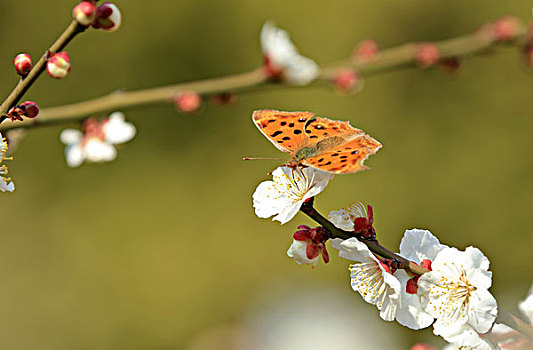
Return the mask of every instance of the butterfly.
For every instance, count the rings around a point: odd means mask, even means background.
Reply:
[[[352,127],[349,122],[332,120],[321,117],[316,117],[314,113],[308,112],[287,112],[267,109],[254,111],[252,117],[255,124],[262,133],[280,150],[289,154],[292,158],[285,165],[290,167],[307,166],[319,169],[328,172],[338,174],[352,173],[362,170],[369,169],[362,164],[369,156],[376,153],[383,145],[359,129]]]

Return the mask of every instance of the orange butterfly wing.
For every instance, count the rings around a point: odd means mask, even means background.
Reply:
[[[258,110],[253,112],[252,118],[255,124],[262,133],[280,150],[293,155],[299,151],[305,145],[306,139],[304,131],[304,127],[308,119],[315,115],[309,112],[285,112],[273,110]]]
[[[347,140],[351,140],[357,135],[364,135],[364,132],[351,126],[349,122],[345,121],[341,121],[331,120],[327,118],[318,117],[306,124],[305,133],[308,138],[307,147],[315,145],[326,139],[334,137],[339,137]]]
[[[316,168],[325,171],[337,174],[351,173],[367,169],[369,169],[362,163],[371,155],[376,153],[382,146],[380,143],[368,135],[364,134],[348,142],[337,145],[333,150],[325,152],[313,157],[302,160],[302,164]]]
[[[314,149],[313,156],[301,160],[300,164],[336,174],[351,173],[366,169],[363,162],[371,155],[377,152],[383,145],[359,129],[352,127],[349,122],[332,120],[320,117],[314,117],[314,113],[308,112],[286,112],[274,110],[258,110],[253,112],[253,121],[260,131],[281,151],[291,154],[293,159],[303,147]]]

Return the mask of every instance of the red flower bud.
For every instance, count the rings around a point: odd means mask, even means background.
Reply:
[[[104,2],[97,8],[96,13],[96,17],[92,25],[94,28],[112,32],[118,30],[121,24],[121,15],[120,11],[116,5],[110,2]]]
[[[73,10],[73,18],[79,23],[84,26],[88,26],[92,24],[96,16],[96,6],[93,2],[89,1],[83,1],[75,6]]]
[[[353,91],[358,85],[359,81],[359,77],[357,73],[352,69],[345,69],[340,71],[339,71],[334,81],[335,87],[342,91],[347,91],[345,92]]]
[[[198,110],[202,102],[201,96],[197,93],[193,91],[185,91],[180,93],[174,98],[174,102],[179,111],[190,113]]]
[[[363,60],[367,60],[371,58],[379,51],[379,47],[376,41],[372,40],[362,40],[357,46],[352,56],[356,59]]]
[[[20,76],[25,76],[29,73],[33,66],[32,60],[30,55],[28,54],[23,53],[16,56],[14,60],[14,63],[17,74],[22,75]]]
[[[49,76],[56,79],[60,79],[65,77],[70,71],[71,66],[70,63],[70,59],[67,52],[58,52],[60,53],[51,54],[51,56],[48,60],[46,69]]]
[[[21,105],[17,106],[23,111],[23,115],[28,118],[32,119],[37,117],[39,113],[39,109],[38,105],[34,102],[30,101],[26,101],[21,104]]]
[[[7,116],[12,122],[16,120],[23,121],[23,117],[32,118],[36,118],[39,113],[39,108],[35,102],[29,101],[25,102],[12,108],[8,111]]]
[[[426,68],[438,62],[440,58],[440,54],[438,48],[434,44],[430,43],[419,44],[415,56],[415,60],[421,68]]]
[[[513,16],[507,16],[500,18],[493,22],[492,27],[495,36],[497,40],[504,41],[512,40],[520,33],[522,24],[520,20]]]

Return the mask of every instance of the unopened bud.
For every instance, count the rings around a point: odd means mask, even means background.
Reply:
[[[200,106],[202,101],[201,97],[197,92],[191,91],[185,91],[179,93],[174,99],[174,103],[179,110],[183,112],[190,113],[196,111]]]
[[[212,105],[217,106],[222,106],[233,103],[238,98],[234,94],[227,92],[224,93],[220,93],[212,95],[209,97],[209,101]]]
[[[410,350],[438,350],[438,348],[434,346],[427,344],[421,343],[419,343],[412,346]]]
[[[116,5],[110,2],[104,2],[97,8],[96,13],[96,17],[92,25],[94,28],[112,32],[118,30],[121,24],[121,15],[120,11]]]
[[[415,60],[421,68],[426,68],[438,62],[440,58],[440,54],[438,48],[434,44],[430,43],[419,44],[415,56]]]
[[[24,116],[32,119],[37,117],[39,113],[39,108],[37,104],[35,102],[31,101],[26,101],[24,102],[18,106],[22,111]]]
[[[372,40],[362,40],[357,46],[353,54],[354,58],[362,60],[367,60],[371,58],[379,51],[379,47],[376,41]]]
[[[79,23],[84,26],[88,26],[92,24],[96,16],[96,6],[93,2],[87,1],[83,1],[75,6],[73,10],[73,18]]]
[[[12,121],[19,120],[17,121],[22,121],[24,117],[30,118],[34,118],[38,116],[39,112],[39,107],[35,102],[29,101],[25,101],[25,102],[10,109],[6,115]]]
[[[65,77],[69,73],[71,65],[70,64],[70,60],[67,52],[60,52],[58,53],[52,54],[48,60],[46,69],[49,76],[56,79],[60,79]]]
[[[352,69],[344,69],[339,71],[334,79],[334,83],[335,87],[342,91],[347,92],[353,91],[358,85],[360,80],[357,72]]]
[[[461,64],[461,61],[457,58],[447,58],[449,59],[444,59],[439,62],[439,66],[442,71],[446,73],[451,74],[455,73],[459,68]]]
[[[18,74],[22,76],[26,76],[31,70],[33,66],[32,60],[30,55],[28,54],[23,53],[16,56],[14,60],[14,63],[17,74]]]
[[[500,18],[493,22],[493,31],[495,36],[497,40],[504,41],[512,40],[520,33],[522,25],[520,20],[513,16],[507,16]]]

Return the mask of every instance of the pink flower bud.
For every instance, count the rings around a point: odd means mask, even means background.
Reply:
[[[28,54],[23,53],[16,56],[14,60],[14,63],[17,74],[22,75],[20,76],[25,76],[29,73],[33,66],[32,60],[30,55]]]
[[[14,120],[22,121],[23,117],[32,118],[36,118],[39,113],[39,108],[35,102],[29,101],[25,101],[25,102],[12,108],[8,111],[7,116],[11,121],[16,121]]]
[[[352,69],[345,69],[340,71],[339,71],[337,75],[334,80],[335,87],[342,91],[351,91],[355,89],[358,85],[359,81],[359,77],[357,73]]]
[[[419,44],[415,56],[415,60],[421,68],[425,68],[431,66],[439,61],[440,55],[438,48],[434,44],[430,43]]]
[[[96,6],[93,2],[89,1],[83,1],[75,6],[73,10],[73,17],[76,21],[82,25],[87,26],[93,23],[96,16]]]
[[[37,104],[35,102],[31,101],[25,101],[21,105],[17,106],[22,110],[24,116],[32,119],[37,117],[39,113],[39,108]]]
[[[353,54],[354,58],[362,60],[367,60],[371,58],[379,51],[379,47],[376,41],[372,40],[362,40],[357,46]]]
[[[495,36],[497,40],[504,41],[512,40],[520,33],[521,27],[521,23],[519,19],[513,16],[506,16],[501,18],[500,18],[493,22],[493,31]]]
[[[71,65],[70,64],[70,60],[67,52],[58,52],[60,53],[51,54],[51,56],[48,60],[46,69],[49,76],[56,79],[60,79],[65,77],[69,73]]]
[[[97,8],[96,13],[96,17],[92,25],[94,28],[112,32],[118,30],[121,24],[121,14],[117,6],[110,2],[104,2]]]
[[[179,111],[190,113],[196,111],[200,106],[202,102],[201,96],[197,92],[191,91],[180,92],[174,99],[174,102]]]
[[[421,343],[417,343],[419,344],[415,344],[410,350],[438,350],[438,348],[434,346],[427,344]]]

